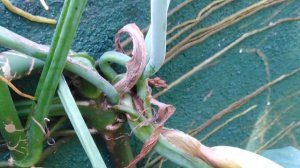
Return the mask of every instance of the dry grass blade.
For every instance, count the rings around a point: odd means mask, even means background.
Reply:
[[[243,105],[258,95],[272,86],[300,72],[300,68],[299,68],[287,74],[282,75],[274,80],[262,86],[253,92],[239,100],[231,104],[226,108],[216,114],[211,118],[206,121],[206,122],[202,124],[198,127],[192,130],[191,130],[190,134],[192,135],[196,135],[197,134],[209,126],[209,125],[223,117],[225,115],[235,110]]]
[[[282,138],[292,130],[296,126],[300,124],[300,122],[296,123],[294,122],[290,124],[285,128],[283,129],[274,136],[262,146],[254,152],[257,153],[258,153],[267,148]]]
[[[300,17],[295,17],[297,18],[289,18],[281,19],[269,25],[259,29],[256,29],[247,33],[244,34],[233,42],[215,54],[196,66],[191,70],[177,79],[173,82],[169,84],[167,88],[166,88],[154,95],[155,99],[156,98],[160,96],[165,93],[172,88],[185,80],[197,72],[203,69],[208,65],[219,58],[226,52],[231,49],[244,40],[256,34],[270,29],[280,24],[287,22],[295,21],[299,21],[300,19]]]
[[[168,17],[179,11],[181,9],[193,1],[194,0],[185,0],[185,1],[181,3],[171,10],[170,11],[168,14]]]
[[[264,141],[264,137],[266,134],[266,132],[276,124],[278,124],[282,118],[283,115],[286,115],[287,112],[293,108],[294,108],[295,104],[292,104],[283,110],[272,120],[271,121],[267,120],[268,115],[264,115],[266,114],[265,112],[255,124],[254,128],[260,128],[256,130],[251,134],[255,135],[252,137],[252,135],[249,139],[248,144],[254,141],[260,140],[262,144]],[[262,124],[262,121],[266,121],[264,122]],[[269,115],[269,112],[268,113]]]
[[[220,125],[218,126],[207,134],[202,138],[199,140],[202,142],[208,138],[216,132],[222,128],[227,125],[231,122],[243,116],[253,110],[258,106],[256,105],[254,105],[250,107],[241,113],[238,114],[232,117]],[[194,136],[193,134],[190,135]]]
[[[232,15],[213,25],[212,26],[197,30],[189,35],[184,39],[172,48],[167,54],[165,63],[169,61],[173,58],[178,54],[183,51],[203,41],[212,35],[231,25],[261,10],[276,4],[286,1],[287,0],[264,0],[256,3]]]
[[[174,27],[167,32],[168,35],[172,33],[178,29],[182,28],[181,30],[177,32],[174,36],[170,37],[167,41],[167,45],[169,44],[176,39],[181,35],[192,28],[192,27],[196,25],[209,15],[209,14],[227,4],[233,1],[234,0],[217,0],[215,1],[214,1],[200,11],[195,19],[189,20],[181,24]]]
[[[198,65],[186,74],[182,76],[170,84],[169,84],[167,88],[159,92],[152,97],[157,98],[165,93],[173,87],[180,83],[195,73],[201,70],[210,64],[218,58],[227,51],[238,44],[239,43],[249,37],[255,35],[255,34],[269,29],[283,23],[291,21],[299,21],[300,19],[300,18],[286,18],[280,20],[260,29],[257,29],[252,31],[245,34],[229,45],[222,50]],[[236,109],[247,102],[251,99],[258,95],[272,86],[285,79],[293,75],[294,75],[300,71],[300,69],[298,69],[290,73],[286,74],[285,74],[276,79],[257,89],[257,90],[243,98],[233,103],[223,110],[218,113],[210,119],[198,127],[190,131],[190,134],[195,135],[197,134],[210,125],[210,124]],[[150,167],[157,163],[160,160],[164,157],[160,156],[150,161],[147,165],[147,167]]]
[[[133,44],[132,59],[127,63],[126,68],[127,66],[127,71],[124,78],[123,78],[118,82],[114,85],[116,89],[121,95],[126,92],[129,92],[131,88],[135,85],[137,81],[142,74],[146,65],[146,51],[143,33],[140,30],[135,24],[129,24],[125,26],[120,30],[119,30],[115,37],[116,50],[120,51],[124,53],[124,51],[122,47],[120,42],[121,34],[125,32],[129,33],[129,34],[133,41]]]

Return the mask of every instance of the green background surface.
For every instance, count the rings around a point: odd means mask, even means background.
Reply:
[[[163,95],[159,99],[164,102],[175,105],[177,109],[175,113],[167,123],[167,127],[179,129],[186,132],[196,127],[224,108],[255,90],[268,82],[264,62],[252,49],[259,49],[267,56],[271,80],[300,67],[300,22],[294,22],[281,25],[271,30],[254,36],[244,41],[229,51],[209,67],[192,75],[189,79],[183,81]],[[299,110],[300,105],[299,93],[300,75],[297,74],[266,91],[232,113],[211,125],[195,137],[200,138],[229,118],[253,105],[257,105],[256,109],[231,123],[202,143],[209,146],[226,145],[246,148],[255,123],[267,107],[272,108],[266,122],[271,122],[275,117],[282,113],[287,107],[292,106],[287,112],[282,115],[279,121],[268,130],[264,139],[257,143],[257,147],[267,141],[273,136],[290,123],[300,119]],[[76,36],[73,46],[73,50],[87,52],[97,60],[103,52],[114,49],[114,34],[123,26],[134,21],[139,27],[144,28],[149,24],[149,17],[150,1],[136,0],[129,1],[119,0],[107,0],[101,1],[89,0]],[[179,54],[159,71],[157,75],[170,83],[239,37],[246,32],[266,25],[280,18],[300,16],[300,0],[290,0],[285,3],[265,9],[212,36],[203,42]],[[36,42],[49,45],[54,32],[55,26],[30,22],[8,11],[0,3],[0,25]],[[89,162],[79,142],[74,140],[64,146],[45,161],[42,166],[49,167],[91,167]],[[209,26],[245,7],[256,2],[255,0],[236,0],[213,13],[188,33],[199,28]],[[50,11],[45,11],[38,2],[28,3],[22,0],[11,0],[14,4],[31,13],[58,19],[63,2],[57,0],[47,1]],[[195,0],[189,5],[170,17],[168,21],[169,28],[186,20],[196,17],[197,12],[212,1],[206,0]],[[291,145],[299,148],[300,136],[300,130],[298,126],[289,134],[276,143],[272,148],[277,148]],[[106,161],[110,166],[110,160],[102,146],[101,151]],[[139,147],[143,145],[132,137],[132,145]],[[171,0],[171,9],[183,0]],[[163,167],[174,167],[173,163],[166,162]],[[209,92],[213,93],[205,102],[204,98]],[[168,48],[179,42],[180,38],[171,44]],[[270,103],[268,107],[267,96],[270,95]],[[139,153],[139,148],[135,148],[135,154]],[[0,47],[1,51],[7,50]],[[26,89],[31,90],[29,85]]]

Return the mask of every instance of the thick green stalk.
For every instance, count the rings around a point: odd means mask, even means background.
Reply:
[[[13,159],[15,160],[19,160],[23,159],[26,155],[28,150],[27,141],[23,126],[22,125],[19,118],[12,99],[7,85],[1,81],[0,82],[0,126],[1,124],[0,129],[2,136],[7,144],[8,148],[10,151]]]
[[[130,162],[130,161],[134,159],[131,147],[129,141],[129,137],[126,136],[122,137],[120,136],[126,135],[127,131],[124,126],[125,125],[119,126],[121,127],[113,130],[106,130],[104,131],[104,135],[106,142],[106,146],[112,159],[113,166],[115,167],[122,168],[127,166]]]
[[[148,56],[149,60],[145,69],[143,76],[144,79],[149,77],[151,76],[158,71],[163,64],[165,59],[166,51],[166,42],[167,20],[167,11],[169,6],[170,0],[151,0],[151,23],[149,33],[150,31],[149,36],[147,33],[146,40],[146,46],[151,48],[147,48],[147,50],[150,55]]]
[[[34,57],[43,60],[45,60],[47,56],[49,48],[48,46],[41,45],[34,42],[15,33],[1,26],[0,27],[0,46],[2,46],[10,49],[15,50],[20,52]]]
[[[138,96],[144,101],[144,105],[147,110],[146,113],[148,117],[152,117],[152,114],[150,106],[150,100],[147,100],[147,82],[146,78],[148,78],[156,73],[161,67],[164,63],[166,52],[166,42],[167,20],[167,12],[170,4],[170,0],[151,0],[151,22],[150,27],[145,39],[146,46],[148,55],[147,56],[147,63],[142,77],[137,84]]]
[[[29,142],[29,152],[25,159],[16,162],[15,165],[22,167],[28,167],[34,165],[39,159],[41,155],[43,147],[44,136],[43,131],[40,126],[45,126],[44,120],[48,115],[49,109],[65,65],[67,59],[67,55],[71,47],[72,42],[79,24],[82,13],[86,4],[86,0],[78,1],[66,0],[62,11],[50,50],[49,56],[47,58],[37,90],[35,95],[37,100],[37,104],[34,108],[34,113],[31,119],[31,123],[30,128],[28,132]]]
[[[60,81],[58,92],[58,94],[64,107],[66,112],[77,135],[86,153],[90,160],[93,167],[98,168],[106,168],[106,166],[91,135],[85,122],[81,115],[79,110],[74,99],[68,86],[64,78],[62,77]]]
[[[12,32],[7,29],[0,26],[0,45],[4,47],[12,49],[33,57],[45,61],[49,50],[49,47],[33,42],[19,35]],[[86,66],[79,61],[69,56],[66,64],[65,69],[77,75],[86,80],[92,84],[100,90],[104,92],[108,99],[110,103],[115,104],[117,104],[119,100],[119,96],[117,92],[113,86],[95,71],[89,67]]]
[[[53,90],[55,90],[57,86],[64,67],[67,61],[67,57],[72,44],[73,39],[75,35],[77,28],[80,22],[80,19],[86,3],[86,0],[76,2],[68,0],[64,2],[64,8],[61,15],[50,49],[49,54],[46,60],[36,93],[36,95],[39,99],[41,93],[46,91],[42,91],[46,88]],[[53,83],[55,84],[48,84],[48,82]]]

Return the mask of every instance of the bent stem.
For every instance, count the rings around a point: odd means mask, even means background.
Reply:
[[[36,62],[40,62],[40,60],[45,61],[50,47],[44,45],[38,44],[23,37],[5,28],[0,26],[0,45],[7,48],[12,49],[25,54],[29,57],[34,57]],[[119,96],[117,92],[113,86],[94,70],[88,67],[79,61],[71,57],[68,57],[66,62],[65,69],[79,76],[92,84],[100,90],[104,92],[108,99],[111,104],[117,104],[119,100]],[[76,54],[70,54],[75,56]]]
[[[108,51],[103,54],[98,61],[98,64],[101,71],[105,76],[108,80],[113,81],[116,77],[118,75],[113,69],[110,65],[112,63],[116,63],[120,65],[125,66],[131,58],[128,56],[122,53],[114,51]]]
[[[154,73],[158,71],[163,64],[165,60],[166,50],[166,41],[167,19],[167,11],[169,6],[170,0],[151,0],[151,22],[150,29],[146,37],[146,44],[147,50],[150,55],[148,56],[149,60],[145,69],[143,76],[144,79],[149,77],[153,75]]]
[[[119,128],[111,130],[105,130],[104,133],[104,138],[106,142],[106,147],[107,147],[112,159],[113,166],[122,168],[127,166],[130,162],[130,161],[134,159],[131,147],[129,141],[129,139],[126,133],[126,130],[123,124],[121,126],[117,126],[121,128]]]
[[[93,167],[99,167],[106,168],[106,166],[91,135],[89,132],[88,128],[84,121],[83,117],[82,117],[74,99],[68,86],[64,78],[62,77],[60,81],[59,87],[58,90],[58,94],[60,98],[68,116],[75,131],[86,153],[90,160]]]

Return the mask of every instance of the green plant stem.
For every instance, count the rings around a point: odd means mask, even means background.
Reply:
[[[22,125],[19,118],[9,91],[8,87],[4,82],[0,81],[0,125],[1,123],[0,129],[2,136],[7,144],[8,148],[9,149],[14,160],[20,160],[24,158],[26,156],[28,148],[27,145],[27,141],[23,126]]]
[[[91,126],[99,131],[101,131],[105,129],[107,125],[113,124],[115,122],[117,114],[115,112],[111,111],[104,111],[98,108],[89,106],[81,105],[77,105],[80,111],[82,116],[86,119]],[[26,117],[32,113],[31,104],[25,103],[21,102],[23,103],[14,103],[16,104],[17,112],[20,117]],[[52,104],[49,111],[49,116],[52,117],[65,116],[66,114],[65,110],[62,104],[58,103],[54,104]],[[31,102],[30,100],[29,103]]]
[[[163,64],[165,60],[166,50],[166,42],[167,20],[167,11],[169,6],[170,0],[151,0],[151,20],[150,31],[149,35],[147,34],[146,40],[146,44],[147,50],[150,55],[149,57],[148,55],[149,60],[146,66],[143,76],[144,79],[149,77],[153,75],[154,73],[158,71]]]
[[[33,58],[21,53],[11,50],[9,51],[8,51],[0,53],[0,67],[3,69],[4,66],[9,66],[10,68],[8,71],[4,72],[5,71],[0,71],[0,74],[7,79],[10,80],[18,79],[32,74],[37,72],[41,70],[43,66],[43,61]]]
[[[98,61],[98,64],[100,69],[107,79],[111,81],[115,79],[115,78],[118,74],[114,71],[110,64],[112,63],[116,63],[120,65],[125,66],[127,62],[131,59],[130,57],[122,53],[114,51],[108,51],[103,54]]]
[[[45,61],[50,47],[44,45],[38,44],[23,37],[1,26],[0,27],[0,45],[7,48],[12,49],[25,54],[31,56],[40,60]],[[113,86],[95,71],[89,67],[83,64],[79,61],[71,57],[68,57],[66,65],[65,64],[65,69],[77,75],[86,80],[105,93],[110,103],[117,104],[119,100],[119,96],[117,92]],[[68,53],[71,55],[73,54],[70,52]],[[16,61],[21,63],[21,61]]]
[[[27,55],[28,55],[32,56],[41,60],[45,60],[47,56],[49,48],[48,46],[38,44],[13,32],[1,26],[0,27],[0,45],[4,47],[18,51]]]
[[[125,167],[130,163],[130,161],[134,159],[128,136],[127,137],[126,131],[124,125],[123,125],[119,128],[115,130],[106,130],[104,131],[104,135],[106,142],[106,146],[110,153],[110,155],[112,159],[113,166],[116,167],[120,168]]]
[[[62,76],[59,86],[58,93],[58,94],[66,111],[68,116],[75,131],[86,153],[90,160],[93,167],[106,168],[106,166],[91,135],[89,132],[88,128],[83,119],[78,108],[69,88],[66,82]]]
[[[71,62],[75,64],[66,64],[65,68],[71,72],[79,76],[89,82],[96,87],[101,91],[103,91],[107,97],[109,102],[114,105],[115,103],[116,105],[119,101],[119,97],[118,93],[114,87],[113,85],[112,85],[95,71],[81,65],[80,64],[80,62],[74,60]],[[72,59],[69,59],[69,63],[71,60]],[[76,66],[79,65],[80,65],[80,66]]]
[[[49,109],[61,76],[67,59],[67,55],[69,51],[78,26],[80,21],[80,19],[86,4],[86,0],[76,1],[66,0],[63,7],[62,11],[51,46],[49,55],[46,60],[45,64],[37,89],[35,96],[37,100],[37,104],[34,108],[34,113],[31,119],[30,117],[31,123],[30,128],[28,132],[29,144],[29,152],[27,156],[23,160],[15,162],[16,165],[22,167],[29,167],[35,164],[39,159],[42,153],[44,137],[43,131],[40,126],[44,127],[45,125],[44,119],[48,116]]]
[[[137,86],[137,95],[142,99],[144,103],[145,113],[148,118],[152,118],[153,117],[151,108],[151,104],[150,99],[147,98],[147,91],[148,85],[148,81],[146,78],[145,80],[141,79],[137,82],[136,88]]]
[[[206,163],[199,159],[195,157],[189,155],[180,149],[179,149],[166,140],[164,136],[161,135],[159,140],[155,146],[154,149],[160,154],[171,160],[173,162],[181,166],[192,168],[207,168],[211,167],[206,164]],[[146,141],[152,134],[155,128],[151,125],[138,128],[136,127],[142,122],[143,118],[139,116],[138,112],[133,109],[133,106],[132,101],[130,96],[126,95],[122,101],[122,105],[114,106],[113,108],[122,112],[128,113],[134,120],[128,120],[128,122],[132,130],[134,130],[134,134],[142,141]]]

